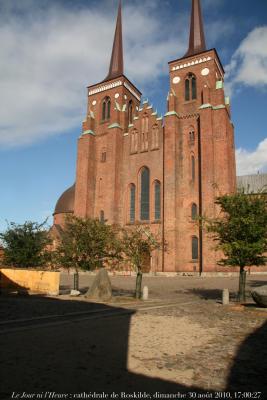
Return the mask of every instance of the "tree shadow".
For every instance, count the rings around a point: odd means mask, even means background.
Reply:
[[[267,371],[267,349],[266,345],[267,341],[267,322],[266,322],[246,339],[239,348],[233,364],[233,366],[229,374],[227,388],[226,390],[240,392],[251,392],[251,394],[257,392],[262,392],[262,395],[254,398],[264,398],[264,396],[267,392],[267,383],[266,379]]]
[[[3,271],[0,271],[0,294],[18,294],[27,296],[29,288],[22,286],[17,283],[9,278]]]
[[[200,289],[195,288],[191,289],[188,289],[184,292],[192,294],[198,297],[199,298],[206,300],[215,300],[219,302],[223,301],[222,300],[222,290],[216,289]],[[230,300],[235,301],[237,298],[237,293],[235,292],[230,292],[229,295],[230,296]]]
[[[253,290],[251,289],[255,288],[267,285],[267,279],[266,281],[260,280],[250,280],[248,281],[250,290]]]

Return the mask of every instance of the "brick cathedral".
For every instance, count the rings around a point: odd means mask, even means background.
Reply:
[[[103,81],[88,88],[88,107],[78,144],[76,183],[63,194],[57,202],[54,214],[54,229],[63,225],[66,214],[71,213],[81,217],[98,218],[110,224],[118,224],[128,226],[143,224],[150,227],[151,231],[161,238],[164,244],[163,249],[152,254],[146,268],[153,272],[214,272],[222,270],[215,262],[219,258],[214,249],[214,244],[196,222],[197,215],[212,217],[216,215],[215,198],[222,194],[234,192],[236,188],[236,177],[234,131],[231,119],[229,99],[224,94],[224,70],[216,50],[206,48],[200,0],[192,0],[191,21],[188,50],[183,57],[169,62],[170,87],[167,102],[167,111],[164,118],[158,116],[148,101],[141,102],[141,92],[124,74],[122,26],[121,1],[119,6],[113,47],[108,75]]]

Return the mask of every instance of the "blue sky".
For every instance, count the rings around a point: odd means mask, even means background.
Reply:
[[[107,74],[115,24],[117,0],[0,0],[0,179],[1,185],[0,208],[0,230],[5,229],[7,220],[21,223],[27,220],[41,221],[52,214],[56,202],[61,193],[75,181],[76,147],[86,109],[86,87],[103,79]],[[227,91],[231,94],[232,116],[235,126],[238,174],[267,172],[267,0],[202,0],[207,47],[216,47],[226,71]],[[165,111],[168,88],[168,61],[182,56],[187,48],[191,0],[123,0],[123,11],[125,63],[125,73],[161,113]]]

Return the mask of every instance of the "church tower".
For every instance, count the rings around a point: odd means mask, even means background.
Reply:
[[[219,195],[234,192],[236,187],[236,178],[233,125],[231,119],[229,100],[224,93],[224,70],[217,53],[215,49],[207,50],[206,45],[201,11],[200,0],[192,0],[191,25],[188,51],[182,58],[169,62],[170,88],[168,99],[168,109],[165,118],[164,145],[164,238],[167,243],[167,251],[164,255],[164,261],[163,270],[168,271],[174,271],[207,272],[213,270],[216,264],[216,253],[214,249],[214,245],[207,235],[196,222],[197,216],[215,217],[216,211],[215,200]]]
[[[87,116],[83,123],[83,131],[78,143],[78,148],[76,182],[74,209],[75,215],[82,217],[100,218],[111,224],[120,222],[120,210],[123,202],[122,195],[123,146],[124,134],[128,132],[128,125],[133,120],[134,110],[140,106],[141,92],[124,76],[121,0],[118,9],[117,21],[111,58],[108,75],[103,81],[88,88],[88,101]]]

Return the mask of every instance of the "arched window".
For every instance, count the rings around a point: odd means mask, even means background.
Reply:
[[[185,100],[188,101],[190,100],[190,80],[187,78],[185,81]]]
[[[102,209],[100,212],[100,219],[99,217],[100,222],[104,224],[105,222],[105,217],[104,212]]]
[[[196,220],[198,213],[198,209],[196,204],[194,202],[191,207],[191,216],[192,220]]]
[[[105,98],[102,103],[102,121],[106,121],[110,119],[111,113],[111,99],[109,97],[105,97]]]
[[[134,222],[135,220],[135,206],[136,192],[136,188],[134,184],[131,184],[130,187],[130,222]]]
[[[195,179],[195,157],[193,156],[191,156],[191,174],[192,180],[194,183]]]
[[[141,186],[140,207],[140,218],[142,221],[147,220],[149,220],[150,210],[150,192],[149,194],[150,186],[150,172],[148,168],[144,167],[141,172]]]
[[[107,119],[110,119],[111,113],[111,102],[110,97],[107,102]]]
[[[160,220],[161,218],[161,185],[159,181],[155,181],[154,186],[154,208],[154,214],[155,220]]]
[[[197,97],[197,93],[196,80],[195,76],[193,76],[191,81],[192,89],[192,100],[196,99]]]
[[[102,104],[102,120],[104,121],[106,118],[106,107],[107,105],[105,99]]]
[[[186,101],[195,100],[197,97],[197,83],[195,75],[191,73],[189,73],[186,78],[185,81],[185,99]]]
[[[193,236],[192,239],[192,260],[198,260],[199,256],[198,242],[198,238],[195,236]]]
[[[133,102],[134,101],[130,100],[128,106],[128,123],[131,124],[133,123]]]
[[[190,143],[193,143],[195,140],[195,133],[193,129],[191,129],[189,133],[189,139]]]
[[[103,192],[102,194],[103,184],[102,186],[103,181],[101,177],[99,180],[99,197],[102,197]]]

